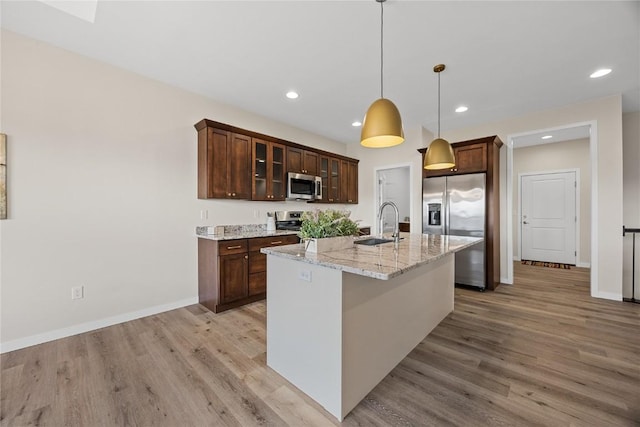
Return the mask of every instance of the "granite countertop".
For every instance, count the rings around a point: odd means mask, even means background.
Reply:
[[[211,240],[228,240],[252,238],[279,236],[290,235],[297,235],[298,231],[286,230],[265,231],[266,229],[251,230],[247,231],[240,230],[232,232],[226,232],[223,234],[207,234],[206,230],[202,231],[196,229],[196,236],[199,238]],[[198,227],[202,228],[206,229],[206,227]]]
[[[400,233],[402,239],[397,246],[392,242],[375,246],[355,245],[351,248],[323,253],[306,253],[304,247],[304,243],[276,247],[262,248],[261,252],[266,254],[330,268],[382,280],[388,280],[398,276],[410,270],[437,260],[451,253],[464,249],[484,240],[482,238],[461,236],[431,235]]]

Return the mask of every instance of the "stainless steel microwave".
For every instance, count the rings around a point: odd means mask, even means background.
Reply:
[[[294,200],[322,200],[322,181],[321,177],[303,174],[289,172],[287,175],[287,199]]]

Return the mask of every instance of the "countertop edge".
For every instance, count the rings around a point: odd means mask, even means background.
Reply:
[[[282,246],[275,248],[262,248],[261,252],[268,255],[272,255],[313,265],[318,265],[324,267],[381,280],[389,280],[399,276],[407,272],[438,260],[446,256],[467,248],[483,241],[483,238],[474,238],[475,240],[446,251],[446,252],[431,256],[407,266],[388,273],[379,272],[346,264],[345,262],[339,262],[340,256],[336,257],[336,262],[313,259],[314,254],[306,254],[302,244]],[[282,252],[282,248],[290,248],[297,245],[300,249],[296,254]],[[352,248],[329,252],[331,255],[358,250],[355,246]],[[329,253],[319,255],[329,256]],[[463,237],[461,236],[451,236],[454,237]]]

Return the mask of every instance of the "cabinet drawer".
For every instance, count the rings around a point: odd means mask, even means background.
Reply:
[[[249,251],[255,251],[259,250],[264,247],[268,247],[284,245],[299,243],[299,238],[295,235],[283,235],[281,236],[265,237],[249,239]]]
[[[235,254],[247,252],[248,248],[247,239],[239,239],[237,240],[226,240],[218,242],[218,247],[219,255]]]

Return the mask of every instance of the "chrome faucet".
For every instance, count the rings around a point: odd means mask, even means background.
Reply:
[[[400,239],[399,232],[399,211],[396,205],[392,202],[388,201],[382,203],[379,209],[378,218],[379,216],[379,232],[381,236],[383,232],[383,211],[386,206],[392,206],[394,210],[395,214],[395,222],[394,231],[392,235],[395,243],[399,243]]]

